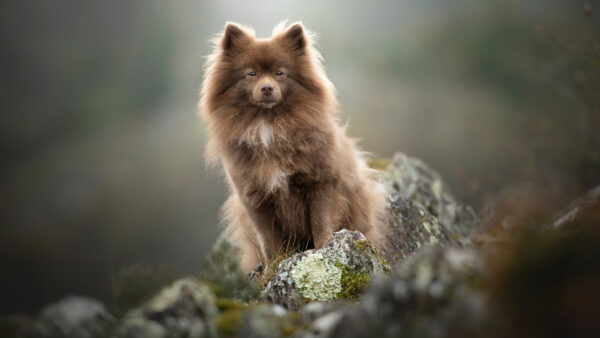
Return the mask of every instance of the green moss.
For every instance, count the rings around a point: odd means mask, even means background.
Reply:
[[[238,309],[231,309],[221,313],[214,321],[214,322],[220,338],[237,337],[238,333],[241,326],[244,310]]]
[[[229,310],[244,310],[248,307],[247,303],[241,301],[236,299],[228,298],[218,298],[217,301],[217,306],[219,310],[221,312]]]
[[[300,312],[289,312],[282,316],[276,315],[270,311],[265,309],[262,305],[245,305],[240,308],[237,302],[232,303],[227,300],[222,300],[222,306],[233,306],[225,311],[215,319],[215,325],[218,332],[218,336],[222,338],[239,337],[241,327],[243,323],[245,313],[250,316],[249,320],[261,326],[265,323],[272,331],[274,336],[283,337],[289,337],[296,333],[307,330],[311,324]]]
[[[366,250],[370,250],[372,255],[375,256],[381,265],[385,273],[390,273],[391,269],[388,263],[387,262],[372,245],[369,241],[365,239],[366,240],[361,240],[354,242],[356,249],[360,251]]]
[[[365,248],[370,248],[371,246],[368,240],[360,240],[355,242],[355,247],[356,245],[357,250],[361,251],[367,249]]]
[[[120,270],[113,284],[113,289],[115,301],[110,311],[118,317],[124,315],[127,310],[139,306],[144,302],[151,298],[164,287],[168,285],[175,280],[177,276],[171,268],[167,266],[162,266],[158,267],[146,265],[134,265]]]
[[[303,317],[300,313],[296,312],[289,312],[286,316],[277,318],[279,319],[279,325],[282,335],[286,337],[293,335],[294,333],[309,329],[310,323],[304,321]]]
[[[361,293],[367,287],[371,280],[370,276],[367,272],[363,271],[355,271],[344,265],[338,263],[335,265],[342,270],[342,274],[341,281],[342,289],[337,295],[337,299],[356,299]]]
[[[221,290],[220,287],[216,284],[212,282],[204,280],[205,279],[198,279],[199,281],[211,289],[211,290],[218,298],[221,294]]]
[[[367,164],[370,168],[378,170],[385,170],[391,163],[391,158],[382,158],[380,159],[369,159],[367,160]]]
[[[242,323],[243,313],[250,308],[248,304],[239,300],[230,298],[224,298],[222,297],[217,299],[217,306],[221,314],[215,319],[215,325],[219,333],[219,337],[237,337]]]

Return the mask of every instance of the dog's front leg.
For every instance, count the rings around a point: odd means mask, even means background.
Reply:
[[[333,183],[322,183],[309,194],[309,202],[308,206],[309,212],[309,218],[312,237],[315,248],[321,248],[323,245],[340,226],[339,224],[336,224],[339,220],[337,216],[338,212],[335,191],[335,187]]]

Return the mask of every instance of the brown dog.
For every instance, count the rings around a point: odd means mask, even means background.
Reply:
[[[383,217],[385,206],[383,194],[376,186],[374,172],[365,166],[353,140],[347,137],[335,115],[337,103],[333,87],[322,67],[320,54],[314,49],[311,34],[298,22],[284,29],[283,24],[276,27],[270,39],[256,39],[252,30],[229,22],[223,34],[216,40],[215,49],[206,64],[200,110],[208,123],[209,141],[207,147],[207,158],[212,162],[222,162],[231,190],[231,195],[223,207],[228,225],[225,234],[242,248],[241,267],[247,272],[261,261],[294,249],[320,248],[334,232],[342,229],[361,230],[378,248],[384,246],[385,238]]]

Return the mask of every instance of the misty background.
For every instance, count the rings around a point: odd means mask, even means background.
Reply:
[[[226,21],[235,21],[255,28],[258,37],[266,37],[280,20],[300,21],[316,32],[328,75],[338,89],[342,121],[349,121],[349,135],[360,138],[361,147],[379,157],[390,157],[396,150],[420,158],[440,172],[459,198],[473,206],[491,224],[502,218],[487,217],[491,204],[511,210],[529,202],[538,217],[546,217],[569,200],[600,181],[600,19],[600,1],[535,0],[473,1],[412,0],[396,1],[164,1],[154,0],[85,2],[72,0],[46,2],[18,1],[0,3],[0,103],[2,110],[0,129],[0,314],[37,311],[42,305],[73,293],[94,296],[111,303],[120,271],[135,266],[160,267],[178,276],[197,272],[218,235],[218,211],[226,196],[226,185],[217,173],[206,171],[203,158],[205,130],[196,112],[204,58],[212,49],[208,41],[222,30]]]

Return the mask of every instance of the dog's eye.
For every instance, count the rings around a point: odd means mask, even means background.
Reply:
[[[279,76],[285,74],[281,71],[277,71],[276,74],[277,75]]]
[[[256,76],[256,72],[254,71],[250,72],[247,74],[250,76]]]

